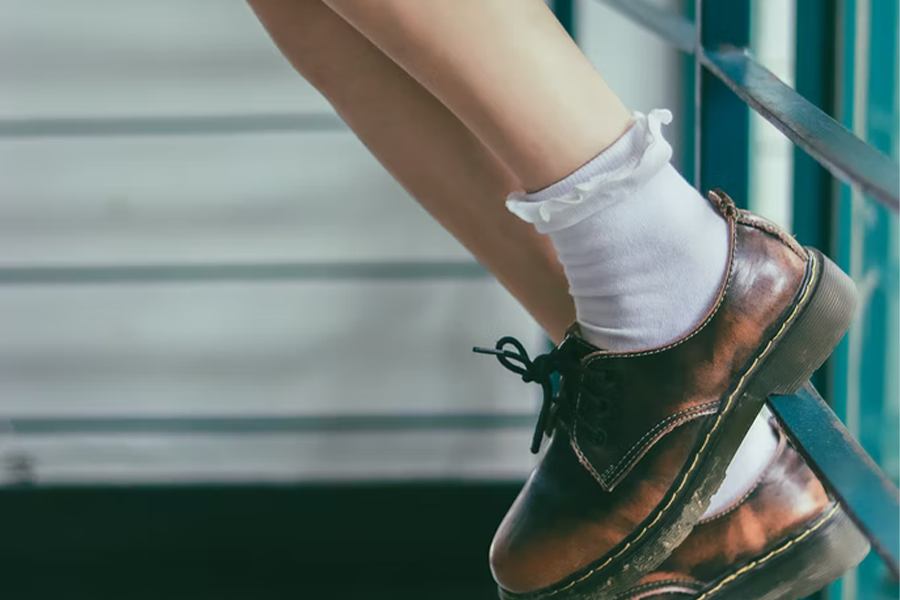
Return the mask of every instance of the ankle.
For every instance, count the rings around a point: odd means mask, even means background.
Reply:
[[[585,166],[554,185],[533,194],[511,196],[508,205],[512,212],[534,224],[539,232],[549,234],[564,267],[584,336],[598,347],[616,351],[642,350],[666,345],[692,331],[713,306],[721,290],[729,253],[729,227],[715,208],[682,178],[669,162],[672,151],[659,130],[672,119],[669,111],[653,111],[647,116],[635,113],[635,123],[618,141]]]

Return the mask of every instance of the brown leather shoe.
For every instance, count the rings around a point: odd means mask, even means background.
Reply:
[[[475,349],[497,355],[502,364],[544,387],[544,400],[532,450],[536,451],[544,432],[555,432],[549,448],[500,526],[491,548],[491,564],[502,598],[520,600],[564,600],[609,598],[628,589],[661,563],[686,538],[722,482],[726,467],[768,395],[795,392],[829,355],[850,324],[857,298],[853,282],[818,251],[805,249],[771,222],[736,207],[724,193],[714,192],[709,196],[729,223],[731,254],[728,272],[714,307],[696,329],[671,345],[648,351],[617,353],[603,351],[585,342],[574,326],[559,347],[531,362],[518,342],[511,338],[500,339],[495,350]],[[562,374],[560,394],[552,396],[551,374]]]
[[[817,591],[858,564],[869,552],[869,543],[836,502],[832,499],[800,456],[791,446],[780,429],[773,423],[781,439],[778,450],[772,462],[751,491],[727,509],[698,523],[691,534],[656,571],[644,577],[639,584],[615,600],[796,600]]]

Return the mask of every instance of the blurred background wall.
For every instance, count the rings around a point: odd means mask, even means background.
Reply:
[[[542,351],[543,334],[516,302],[388,176],[349,131],[341,126],[322,97],[291,69],[241,0],[90,0],[83,2],[1,0],[0,5],[0,120],[18,122],[17,135],[0,138],[0,266],[7,268],[62,267],[160,267],[145,280],[85,282],[77,272],[61,283],[10,282],[0,288],[0,409],[21,425],[2,441],[14,477],[28,476],[41,481],[277,480],[351,478],[522,478],[532,461],[526,449],[537,393],[490,360],[469,351],[511,332]],[[582,2],[578,32],[585,49],[630,106],[645,111],[664,105],[681,114],[680,57],[649,33],[597,3]],[[512,415],[506,424],[479,430],[393,430],[316,432],[313,416],[405,415]],[[184,266],[285,264],[312,271],[274,281],[173,281]],[[366,265],[455,264],[456,277],[429,273],[366,276]],[[271,418],[299,418],[301,431],[270,431]],[[641,77],[634,77],[630,56],[641,62]],[[57,420],[27,427],[33,417]]]

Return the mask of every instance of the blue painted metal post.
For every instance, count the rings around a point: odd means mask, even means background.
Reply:
[[[554,13],[559,21],[572,38],[576,40],[576,4],[575,0],[553,0],[551,5]]]
[[[698,87],[695,104],[695,123],[699,126],[695,135],[696,167],[698,171],[696,179],[702,192],[719,186],[727,191],[739,206],[746,207],[749,189],[749,108],[723,82],[698,64],[695,70],[695,80]],[[695,12],[699,47],[711,50],[727,45],[742,48],[749,46],[751,8],[749,0],[710,1],[696,0]]]
[[[835,117],[835,84],[836,56],[835,41],[837,0],[796,0],[796,46],[795,90],[830,116]],[[830,174],[802,149],[794,146],[793,215],[793,233],[803,245],[816,247],[827,254],[831,252],[831,227],[834,191],[834,181]]]
[[[837,0],[797,0],[796,9],[795,52],[795,88],[801,95],[828,114],[834,117],[836,113],[835,93],[836,49],[835,41]],[[815,247],[829,255],[834,251],[832,241],[832,225],[836,191],[833,177],[813,158],[798,146],[794,146],[793,201],[792,214],[793,232],[802,245]],[[812,380],[827,401],[831,402],[830,376],[831,360],[815,374]]]

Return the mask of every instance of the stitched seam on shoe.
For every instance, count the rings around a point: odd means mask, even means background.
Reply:
[[[713,310],[700,325],[686,337],[676,341],[671,344],[658,348],[636,353],[614,353],[599,351],[585,357],[587,367],[596,360],[612,358],[633,358],[656,354],[678,346],[686,342],[703,330],[717,313],[728,292],[732,280],[735,246],[736,228],[738,223],[747,227],[760,228],[735,219],[735,225],[732,229],[732,244],[726,285]],[[808,262],[810,258],[809,252],[805,257],[800,253],[800,258]],[[792,245],[780,240],[787,245]]]
[[[725,285],[715,305],[702,323],[695,328],[688,336],[662,347],[637,353],[611,353],[603,351],[596,352],[584,357],[586,367],[596,360],[607,358],[629,358],[646,356],[662,352],[678,346],[686,342],[699,333],[707,326],[718,312],[727,295],[733,280],[734,268],[734,259],[736,250],[737,222],[733,220],[730,235],[730,250]]]
[[[575,411],[576,417],[573,421],[572,430],[572,446],[576,453],[580,462],[598,482],[605,487],[606,485],[599,473],[596,471],[591,462],[583,453],[580,448],[577,437],[577,432],[578,428],[577,423],[577,414],[580,406],[581,398],[581,392],[580,389],[577,398]]]
[[[682,585],[687,588],[695,588],[702,587],[700,583],[696,580],[690,579],[670,579],[666,580],[661,580],[635,586],[616,596],[614,600],[627,600],[634,597],[635,594],[647,591],[655,591],[655,588],[662,588],[673,585]],[[665,590],[660,590],[665,594]]]
[[[798,536],[792,539],[783,545],[771,551],[762,558],[753,561],[727,577],[713,588],[700,596],[695,600],[704,600],[715,593],[727,584],[744,574],[753,570],[761,566],[768,561],[784,552],[795,544],[800,542],[830,521],[837,513],[841,505],[836,503],[826,516],[813,525]]]
[[[737,220],[746,226],[752,227],[766,232],[776,237],[802,259],[805,257],[797,248],[799,244],[795,238],[787,239],[786,237],[788,234],[773,224],[746,218],[746,215],[753,214],[743,210]]]
[[[622,464],[620,468],[613,473],[607,476],[607,485],[610,486],[615,485],[622,476],[623,471],[629,468],[630,465],[635,459],[626,463]],[[674,423],[674,427],[677,427],[694,419],[715,414],[716,410],[708,410],[702,411]],[[654,441],[652,439],[647,445],[648,445]],[[646,446],[640,450],[646,449]]]
[[[779,430],[779,440],[775,455],[770,460],[764,471],[759,476],[754,484],[742,497],[726,510],[705,519],[698,521],[697,525],[705,524],[712,522],[729,514],[738,509],[760,485],[764,479],[767,472],[784,453],[788,446],[785,434]]]
[[[730,220],[730,251],[725,285],[719,297],[715,306],[705,320],[687,337],[672,344],[658,349],[636,354],[626,355],[628,357],[638,357],[652,354],[673,348],[687,341],[704,329],[718,312],[727,295],[734,277],[734,263],[737,241],[737,220]],[[576,399],[576,417],[573,421],[571,434],[572,440],[571,445],[575,451],[579,461],[597,481],[606,487],[602,478],[581,450],[577,435],[577,413],[581,402],[582,392],[580,385]],[[601,353],[586,357],[585,367],[589,367],[594,361],[611,355]]]
[[[660,580],[635,586],[629,589],[629,591],[642,591],[665,585],[675,584],[692,585],[697,586],[700,582],[693,579],[667,579],[665,580]]]
[[[602,475],[604,479],[615,478],[627,465],[630,460],[644,449],[658,432],[664,429],[674,421],[679,421],[681,416],[701,417],[705,415],[691,415],[690,413],[698,412],[700,413],[719,404],[719,400],[684,409],[671,415],[657,424],[632,446],[624,456],[617,463],[610,465]],[[685,419],[676,424],[679,425],[691,419]]]
[[[562,587],[545,594],[527,595],[523,597],[539,597],[548,598],[567,590],[587,579],[627,551],[631,546],[639,541],[662,517],[672,505],[686,483],[713,434],[717,429],[734,399],[742,390],[749,376],[756,371],[762,359],[785,332],[790,324],[799,316],[801,307],[805,307],[811,289],[816,280],[818,261],[814,255],[810,255],[811,262],[810,267],[811,271],[801,296],[788,317],[741,377],[735,389],[729,396],[723,409],[721,410],[699,449],[695,454],[692,462],[665,506],[660,510],[651,522],[642,529],[638,535],[629,541],[615,554],[609,557],[598,566],[591,569],[585,574]],[[596,478],[596,471],[589,467],[588,469]],[[579,457],[584,458],[583,454],[578,450]]]

